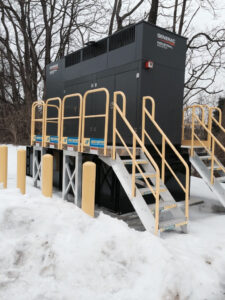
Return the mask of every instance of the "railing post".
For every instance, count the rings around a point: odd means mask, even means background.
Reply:
[[[194,118],[195,110],[193,106],[192,111],[192,128],[191,143],[191,157],[193,157],[194,153],[194,143],[195,127],[195,120]]]
[[[213,186],[214,182],[214,162],[215,156],[214,158],[215,150],[215,141],[213,137],[212,139],[212,143],[211,158],[211,183]]]
[[[146,104],[146,100],[143,96],[142,109],[142,143],[145,144],[145,110]]]
[[[116,158],[116,110],[117,100],[117,96],[115,92],[114,93],[113,108],[113,138],[112,153],[112,157],[114,161]]]
[[[162,158],[161,173],[161,178],[164,184],[165,180],[165,137],[163,134],[162,139]]]
[[[134,135],[133,136],[133,150],[132,165],[132,197],[135,197],[136,195],[136,187],[135,183],[136,165],[135,166],[136,158],[136,139]]]
[[[158,234],[159,226],[159,198],[160,182],[160,176],[159,172],[156,172],[156,177],[155,194],[155,232],[156,236]]]

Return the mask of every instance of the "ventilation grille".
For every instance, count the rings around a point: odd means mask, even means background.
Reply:
[[[124,46],[134,42],[135,40],[135,26],[131,27],[126,30],[124,30],[121,32],[111,36],[109,39],[109,51],[114,50],[116,49]]]
[[[87,60],[94,57],[98,56],[107,52],[107,39],[105,39],[98,42],[91,44],[93,45],[87,46],[87,47],[83,49],[83,61]]]
[[[81,60],[81,51],[77,51],[73,53],[66,56],[65,59],[65,67],[67,67],[71,66],[75,64],[78,64]]]

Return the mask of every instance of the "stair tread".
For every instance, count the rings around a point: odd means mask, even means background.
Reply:
[[[211,159],[211,156],[209,155],[203,155],[205,156],[200,156],[198,157],[202,160]]]
[[[140,193],[143,195],[152,194],[152,191],[148,188],[150,187],[147,187],[143,188],[139,188]],[[160,186],[160,192],[164,192],[168,190],[163,186]],[[155,186],[152,186],[152,187],[155,192]]]
[[[173,208],[177,207],[177,203],[173,201],[160,201],[159,203],[159,207],[160,209],[164,208],[166,209]],[[155,207],[155,203],[153,204],[148,205],[148,206],[150,209],[154,209]]]
[[[160,222],[159,224],[159,228],[162,229],[169,229],[169,227],[173,227],[177,225],[185,223],[186,225],[187,223],[187,222],[185,218],[176,218],[178,219],[173,219],[165,221]]]
[[[221,170],[222,169],[221,166],[217,165],[214,165],[213,169],[216,170]],[[207,169],[211,169],[211,165],[207,167],[209,168]]]
[[[144,174],[142,175],[141,173],[136,173],[135,176],[136,178],[140,178],[138,177],[143,178],[143,176],[144,175],[146,178],[154,177],[157,175],[154,173],[142,173]]]
[[[146,160],[140,159],[136,159],[136,162],[139,164],[145,164],[150,163]],[[123,160],[121,161],[125,164],[132,164],[133,160],[131,159],[125,159],[127,160]]]

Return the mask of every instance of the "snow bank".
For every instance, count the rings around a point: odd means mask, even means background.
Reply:
[[[10,162],[9,173],[9,190],[0,190],[0,300],[7,300],[84,300],[88,299],[105,300],[149,300],[210,299],[221,300],[225,298],[225,216],[202,211],[195,207],[191,209],[190,233],[186,235],[172,232],[163,234],[161,239],[145,232],[138,232],[130,228],[123,222],[102,214],[96,219],[92,219],[73,205],[64,201],[56,194],[53,199],[42,198],[40,190],[33,187],[31,179],[27,180],[28,186],[27,195],[23,196],[15,189],[16,181],[15,147],[9,147]]]

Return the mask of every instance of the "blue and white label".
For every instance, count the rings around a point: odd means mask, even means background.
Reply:
[[[42,142],[42,136],[40,135],[36,135],[35,137],[34,135],[34,140],[38,142]]]
[[[68,137],[67,140],[67,144],[69,145],[73,145],[77,146],[78,144],[78,138],[74,137]]]
[[[50,136],[50,143],[53,143],[58,144],[58,136]]]
[[[99,148],[104,148],[104,139],[91,138],[90,141],[90,147]]]

